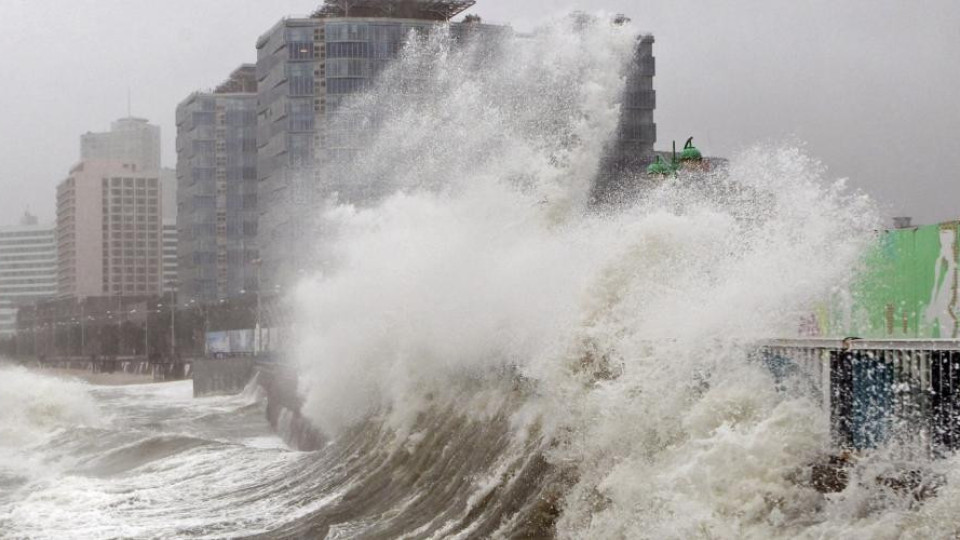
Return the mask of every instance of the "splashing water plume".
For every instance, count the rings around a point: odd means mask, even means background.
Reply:
[[[528,39],[510,38],[505,56],[469,48],[450,51],[438,37],[415,45],[362,103],[384,116],[357,162],[335,175],[341,181],[376,187],[374,201],[345,197],[322,212],[323,273],[302,282],[295,295],[302,335],[297,351],[305,415],[336,442],[359,429],[390,433],[383,452],[439,456],[456,445],[457,431],[438,436],[433,449],[421,441],[441,418],[460,418],[475,430],[504,421],[512,436],[488,443],[499,446],[495,469],[472,485],[465,507],[483,512],[485,496],[505,497],[529,468],[530,452],[543,457],[550,471],[532,498],[554,501],[553,532],[565,538],[641,538],[833,536],[856,527],[875,532],[881,526],[905,532],[916,515],[903,500],[875,511],[844,513],[861,495],[849,491],[830,499],[809,486],[810,464],[829,447],[829,428],[817,404],[807,396],[778,393],[768,373],[748,360],[751,342],[796,335],[800,318],[852,279],[880,221],[871,200],[827,179],[825,168],[795,145],[759,145],[739,153],[725,170],[712,174],[685,175],[650,186],[640,199],[613,209],[591,209],[587,203],[592,179],[617,126],[617,106],[632,40],[628,31],[596,23],[578,32],[559,24]],[[403,73],[416,68],[423,76],[416,97],[393,91]],[[515,515],[497,529],[505,535],[524,529]],[[904,512],[895,518],[881,516],[887,507]],[[544,509],[528,501],[527,514]]]

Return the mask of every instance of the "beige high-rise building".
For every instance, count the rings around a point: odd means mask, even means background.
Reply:
[[[57,187],[58,295],[78,297],[113,295],[139,296],[162,294],[162,189],[158,170],[143,171],[135,164],[116,161],[84,161],[75,166],[68,177]]]

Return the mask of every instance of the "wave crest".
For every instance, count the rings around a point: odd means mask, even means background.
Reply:
[[[0,367],[0,434],[0,445],[12,447],[33,443],[43,436],[58,429],[82,426],[95,426],[100,424],[100,412],[85,383],[40,375],[22,368]]]

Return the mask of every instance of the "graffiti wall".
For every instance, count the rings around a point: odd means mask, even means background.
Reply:
[[[937,225],[885,231],[879,235],[877,248],[867,259],[858,279],[848,291],[834,299],[828,312],[819,315],[829,322],[821,325],[825,334],[835,337],[856,337],[877,339],[954,338],[960,337],[958,298],[958,255],[960,251],[960,240],[958,236],[958,222],[950,222]]]

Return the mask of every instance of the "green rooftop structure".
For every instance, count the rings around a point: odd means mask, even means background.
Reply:
[[[696,148],[693,144],[693,137],[691,137],[687,140],[683,149],[680,154],[679,159],[680,163],[691,161],[702,161],[703,157],[699,149]]]
[[[657,175],[664,176],[673,174],[677,171],[672,166],[664,161],[662,157],[658,155],[655,159],[655,161],[648,166],[646,171],[648,175]]]
[[[673,143],[673,149],[669,156],[669,161],[664,157],[664,153],[659,154],[654,157],[654,161],[646,168],[646,174],[650,176],[660,176],[677,175],[681,170],[698,171],[703,172],[710,169],[704,167],[707,163],[700,150],[693,145],[693,137],[690,137],[686,142],[684,147],[678,155],[676,148],[676,142]]]

